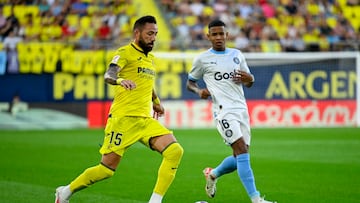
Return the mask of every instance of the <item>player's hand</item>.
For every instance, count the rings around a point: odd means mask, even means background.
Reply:
[[[237,84],[244,83],[248,83],[253,82],[253,76],[250,74],[244,71],[238,70],[237,71],[236,69],[235,74],[233,78],[233,81]]]
[[[210,91],[209,93],[208,89],[204,88],[205,89],[200,89],[198,93],[201,99],[207,99],[210,95],[211,97]]]
[[[154,111],[153,116],[155,119],[159,119],[157,118],[163,116],[165,112],[164,107],[160,104],[153,104],[153,113]]]
[[[131,90],[135,88],[136,88],[136,84],[131,80],[122,80],[120,84],[122,87],[123,87],[127,90]]]

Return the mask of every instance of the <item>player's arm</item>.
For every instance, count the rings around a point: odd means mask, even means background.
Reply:
[[[111,63],[108,68],[104,75],[104,79],[106,83],[113,85],[120,85],[129,90],[134,89],[136,86],[134,82],[130,80],[127,80],[123,78],[120,78],[117,76],[121,69],[117,64]]]
[[[233,79],[236,84],[242,84],[247,87],[250,88],[253,84],[255,82],[255,78],[254,77],[251,73],[248,66],[244,55],[240,52],[238,56],[241,62],[239,67],[241,68],[235,71],[235,76]]]
[[[165,113],[164,107],[161,104],[160,99],[157,95],[154,89],[152,91],[152,98],[154,114],[154,118],[157,118],[161,116]]]
[[[211,95],[207,88],[202,88],[204,89],[199,88],[198,84],[194,81],[190,80],[187,80],[187,84],[186,85],[188,90],[194,93],[198,94],[201,99],[207,99],[210,95],[211,97]]]
[[[104,75],[104,79],[106,83],[113,85],[118,85],[116,79],[117,81],[117,75],[120,70],[120,67],[118,65],[111,63],[108,68]]]
[[[244,71],[238,70],[235,73],[235,75],[233,79],[233,80],[236,84],[240,84],[241,83],[245,85],[246,87],[250,88],[252,86],[255,81],[255,80],[254,76],[250,73]]]

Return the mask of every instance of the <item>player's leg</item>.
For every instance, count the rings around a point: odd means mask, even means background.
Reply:
[[[133,143],[134,141],[121,140],[119,136],[115,136],[119,133],[115,132],[122,132],[118,127],[122,125],[117,123],[121,120],[126,125],[126,119],[117,119],[113,118],[108,120],[107,125],[105,129],[105,134],[103,144],[100,150],[102,157],[100,164],[86,169],[69,184],[65,186],[61,186],[56,189],[56,198],[55,203],[66,203],[73,194],[95,183],[113,176],[114,173],[121,159],[121,157],[127,147]],[[133,123],[132,120],[128,122]]]
[[[207,194],[210,198],[214,198],[216,191],[216,183],[218,178],[225,174],[230,173],[236,170],[237,166],[236,160],[234,156],[232,155],[227,157],[214,169],[208,167],[203,170],[204,176],[205,174],[206,183],[205,190]]]
[[[91,167],[87,169],[75,179],[70,183],[70,191],[75,192],[87,187],[97,182],[113,176],[118,164],[122,157],[112,151],[111,153],[103,155],[101,161],[101,163],[93,167]]]
[[[150,138],[150,144],[151,148],[161,153],[163,159],[160,166],[158,170],[158,175],[156,183],[154,188],[152,197],[150,199],[149,203],[161,202],[163,197],[172,183],[174,179],[182,157],[183,153],[183,149],[181,145],[176,141],[175,137],[171,134]]]
[[[242,137],[231,145],[232,148],[236,157],[237,169],[238,175],[247,192],[247,193],[251,199],[252,199],[259,196],[261,194],[258,192],[256,188],[254,175],[251,167],[250,160],[250,156],[248,152],[248,147],[243,138],[244,137]]]
[[[268,201],[261,197],[260,198],[260,193],[256,188],[255,180],[253,172],[251,167],[250,160],[250,155],[248,152],[248,145],[245,140],[247,140],[242,137],[241,138],[231,145],[236,156],[237,166],[237,171],[241,181],[245,188],[249,196],[253,203],[274,203],[269,201]]]
[[[231,156],[226,157],[218,166],[213,169],[211,168],[205,168],[203,171],[206,181],[205,190],[207,195],[211,198],[215,197],[217,179],[223,175],[230,173],[236,170],[237,168],[237,163],[236,159],[234,155],[229,155]],[[228,145],[236,140],[234,131],[236,130],[232,129],[236,124],[236,128],[238,126],[236,121],[231,114],[227,114],[227,116],[219,115],[216,120],[217,126],[218,131]]]
[[[162,125],[158,120],[151,118],[147,119],[145,126],[147,127],[143,131],[144,136],[140,141],[145,145],[154,150],[158,152],[162,155],[163,159],[160,166],[158,170],[158,175],[156,183],[154,187],[152,197],[151,195],[149,203],[161,203],[164,196],[168,190],[174,179],[182,157],[183,153],[183,149],[181,145],[177,141],[172,132]]]
[[[254,175],[251,167],[250,160],[249,150],[250,140],[250,127],[248,114],[244,111],[245,112],[240,112],[237,116],[228,121],[229,130],[231,130],[231,133],[223,133],[223,138],[224,136],[228,139],[226,141],[230,144],[234,154],[236,162],[238,175],[242,183],[246,190],[248,195],[251,199],[259,196],[260,194],[256,187]]]
[[[115,153],[110,153],[102,156],[101,163],[95,166],[88,168],[71,182],[70,184],[65,186],[61,186],[56,189],[56,198],[55,203],[64,203],[68,201],[72,194],[81,190],[95,183],[108,178],[112,177],[118,164],[120,161],[121,157]]]
[[[257,190],[254,176],[250,161],[249,147],[251,138],[250,133],[250,126],[247,112],[243,112],[242,118],[236,121],[238,123],[233,123],[234,121],[230,124],[232,126],[239,125],[239,127],[232,128],[234,132],[234,139],[238,139],[231,144],[232,149],[236,159],[238,176],[239,176],[242,183],[246,190],[248,195],[253,203],[273,203],[268,201],[267,201],[260,197],[260,192]]]
[[[212,169],[210,173],[209,174],[215,178],[217,178],[221,177],[221,176],[232,172],[236,170],[237,168],[237,163],[235,158],[233,155],[229,155],[231,156],[226,157],[219,165]]]

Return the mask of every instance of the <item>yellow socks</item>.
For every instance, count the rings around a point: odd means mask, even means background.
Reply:
[[[171,143],[162,153],[163,159],[158,172],[158,176],[156,184],[153,192],[157,194],[155,196],[161,197],[165,194],[172,183],[174,179],[183,154],[183,149],[179,143]],[[114,171],[101,164],[91,167],[87,169],[74,180],[70,184],[70,189],[71,193],[76,192],[89,186],[96,182],[101,181],[114,175]]]
[[[183,149],[179,143],[171,143],[162,153],[163,159],[159,169],[158,172],[158,176],[156,184],[154,189],[154,193],[156,193],[162,196],[165,194],[172,183],[175,177],[175,175],[183,154]]]
[[[89,186],[96,182],[103,180],[112,176],[113,176],[114,172],[114,171],[101,164],[98,165],[93,167],[91,167],[87,169],[74,180],[70,183],[70,189],[72,193],[73,193]]]

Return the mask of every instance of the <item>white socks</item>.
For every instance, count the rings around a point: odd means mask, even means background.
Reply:
[[[152,193],[152,195],[149,201],[149,203],[161,203],[162,201],[163,196],[162,198],[162,196],[156,193]]]
[[[72,193],[70,189],[70,185],[66,185],[62,190],[62,195],[64,199],[68,200],[72,194]]]

